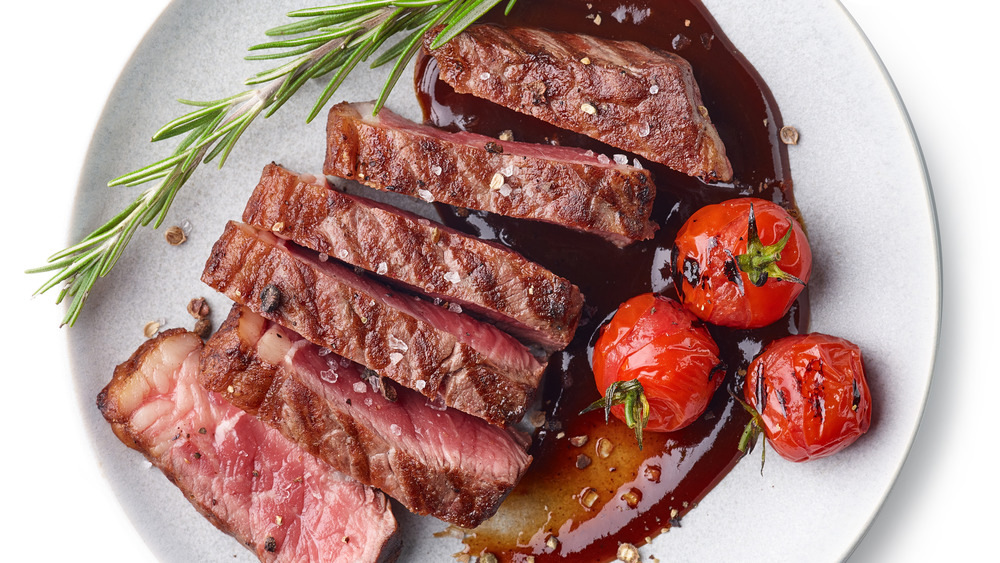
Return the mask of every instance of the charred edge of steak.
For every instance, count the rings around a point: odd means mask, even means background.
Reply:
[[[542,221],[598,235],[620,246],[651,238],[658,226],[649,219],[656,190],[648,171],[625,165],[576,148],[495,140],[468,132],[450,133],[430,126],[415,124],[383,108],[376,117],[370,117],[369,104],[342,104],[331,108],[327,124],[328,147],[324,173],[356,180],[370,187],[432,201],[523,219]],[[486,141],[501,144],[503,153],[486,151]]]
[[[471,94],[645,157],[686,174],[710,181],[730,182],[733,171],[723,143],[709,117],[689,62],[675,54],[657,50],[632,41],[617,41],[576,34],[477,23],[434,51],[429,48],[441,27],[424,36],[424,46],[437,60],[441,78],[460,93]]]
[[[411,296],[402,295],[332,260],[320,261],[312,252],[246,225],[230,222],[209,257],[202,278],[206,283],[267,318],[293,330],[309,340],[334,351],[428,397],[503,427],[520,419],[537,390],[545,366],[520,343],[494,327]],[[257,297],[266,284],[278,286],[284,298],[276,311],[265,313]],[[408,351],[397,359],[390,344],[395,340],[408,342]]]
[[[549,352],[565,348],[573,338],[581,315],[583,296],[575,285],[502,245],[481,240],[427,219],[363,197],[342,193],[330,188],[326,181],[301,176],[275,164],[268,164],[242,215],[246,223],[375,274],[407,290],[455,303],[477,316],[500,326],[520,339],[543,346]],[[277,303],[273,295],[268,302]]]

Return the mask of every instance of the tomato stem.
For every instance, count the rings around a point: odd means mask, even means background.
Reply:
[[[636,437],[640,450],[642,449],[642,433],[648,422],[650,408],[641,383],[636,379],[622,381],[615,381],[606,389],[605,396],[586,407],[580,414],[584,414],[599,409],[604,409],[606,424],[609,420],[612,407],[616,405],[624,405],[625,422],[629,428],[635,428]]]
[[[751,419],[745,427],[738,444],[738,449],[745,454],[751,453],[758,441],[759,436],[763,433],[763,422],[760,414],[753,406],[736,396],[731,388],[727,390],[734,400],[735,400],[751,415]],[[761,474],[763,474],[763,469],[765,461],[766,447],[766,439],[762,442],[761,455]]]
[[[796,277],[781,270],[777,263],[793,232],[793,226],[790,222],[788,229],[780,240],[771,245],[764,245],[759,237],[753,205],[751,203],[749,213],[746,253],[737,256],[736,261],[741,271],[747,274],[749,281],[757,287],[763,286],[769,277],[784,281],[806,285],[803,281]]]

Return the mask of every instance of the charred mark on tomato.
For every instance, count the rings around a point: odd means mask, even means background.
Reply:
[[[756,383],[754,391],[755,395],[755,403],[754,407],[759,411],[763,409],[763,407],[766,403],[766,394],[765,379],[763,376],[763,368],[762,364],[758,364],[756,368],[754,376],[756,379]]]
[[[787,410],[788,396],[787,392],[783,389],[777,389],[778,394],[779,404],[781,408],[781,413],[784,418],[788,418]]]
[[[741,274],[735,258],[728,248],[725,251],[727,258],[723,266],[723,273],[730,282],[736,285],[741,295],[744,293],[744,288]]]
[[[689,257],[685,257],[683,261],[683,266],[681,272],[684,279],[690,286],[695,287],[699,284],[701,279],[700,272],[700,265],[696,259]]]
[[[852,403],[851,407],[852,411],[856,411],[859,407],[862,398],[859,385],[857,379],[853,379],[852,382]]]
[[[722,372],[724,376],[727,369],[725,362],[721,362],[713,367],[709,372],[707,380],[711,382],[717,373]]]

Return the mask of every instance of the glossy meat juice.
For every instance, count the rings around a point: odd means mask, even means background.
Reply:
[[[772,95],[751,65],[738,53],[706,9],[696,0],[640,0],[626,4],[610,1],[540,0],[519,2],[507,18],[502,13],[505,2],[484,19],[497,23],[580,33],[618,40],[632,40],[679,55],[691,62],[705,105],[725,145],[735,173],[732,183],[712,185],[642,160],[642,165],[653,172],[658,190],[652,219],[660,226],[655,238],[620,249],[597,237],[543,224],[438,206],[447,225],[487,239],[499,240],[578,285],[585,296],[584,317],[569,348],[551,357],[542,392],[543,419],[530,452],[536,460],[495,517],[464,535],[469,554],[493,553],[502,561],[538,561],[612,561],[621,541],[641,545],[676,525],[743,456],[736,447],[749,416],[729,395],[754,356],[771,340],[804,331],[808,324],[808,297],[805,291],[784,318],[764,329],[738,330],[710,327],[727,368],[726,378],[705,414],[692,425],[675,433],[646,433],[643,451],[638,449],[633,431],[615,419],[605,426],[602,412],[577,414],[598,397],[589,361],[599,329],[623,302],[638,294],[653,291],[676,297],[669,269],[674,237],[685,220],[699,207],[735,197],[756,196],[782,204],[796,214],[786,148],[778,139],[782,119]],[[476,98],[458,94],[437,78],[435,61],[425,56],[418,60],[416,86],[427,122],[452,130],[466,130],[495,137],[509,130],[516,140],[577,146],[610,156],[621,151]]]

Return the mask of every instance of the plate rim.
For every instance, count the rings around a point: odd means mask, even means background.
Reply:
[[[933,348],[930,352],[930,364],[927,373],[923,374],[918,412],[913,428],[908,433],[903,454],[895,464],[889,485],[878,501],[877,509],[870,513],[862,533],[857,536],[844,558],[849,558],[868,533],[885,504],[886,499],[896,485],[901,471],[908,459],[925,414],[927,402],[936,371],[936,362],[940,346],[943,308],[943,289],[942,248],[939,220],[927,164],[911,119],[900,94],[881,58],[862,29],[846,7],[838,0],[832,1],[843,12],[875,62],[903,120],[911,148],[920,166],[920,176],[923,187],[923,200],[931,220],[931,235],[933,240],[934,272],[933,282],[934,298]],[[151,33],[161,25],[165,16],[181,4],[180,0],[171,0],[146,31],[120,71],[95,124],[95,129],[85,152],[74,196],[67,237],[71,241],[85,217],[79,211],[79,202],[87,188],[84,184],[87,174],[87,165],[95,149],[95,141],[102,124],[113,110],[112,103],[113,94],[128,71],[132,68]],[[95,435],[87,426],[87,408],[93,408],[93,399],[84,395],[79,375],[73,372],[72,382],[78,402],[79,422],[83,423],[99,471],[112,487],[116,502],[120,503],[119,494],[102,460]],[[81,360],[74,351],[71,332],[67,330],[65,343],[72,373]],[[154,557],[163,555],[154,550],[129,513],[122,509],[127,519]]]

